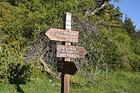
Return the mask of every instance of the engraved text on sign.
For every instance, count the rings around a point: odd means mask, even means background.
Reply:
[[[85,49],[83,47],[75,46],[67,46],[61,45],[57,45],[57,57],[61,57],[68,58],[66,57],[71,58],[83,58],[86,54],[87,53]]]

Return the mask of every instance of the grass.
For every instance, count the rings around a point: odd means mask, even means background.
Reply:
[[[96,83],[95,87],[85,88],[87,87],[83,88],[77,89],[79,88],[72,89],[72,93],[140,93],[140,73],[136,73],[135,71],[135,73],[129,72],[118,71],[118,72],[109,73],[109,74],[103,77],[102,75],[97,77]]]
[[[116,72],[110,73],[106,75],[101,75],[96,77],[96,79],[94,87],[85,87],[87,86],[81,87],[71,84],[70,93],[140,93],[140,73],[136,72],[135,73],[129,72],[120,71]],[[26,84],[21,85],[20,84],[18,88],[16,85],[7,84],[3,85],[0,85],[0,93],[60,93],[60,81],[54,80],[50,81],[50,80],[46,75],[42,75],[37,78],[32,79],[31,81]],[[19,91],[21,92],[18,92]]]
[[[33,79],[29,82],[25,84],[22,84],[17,87],[16,85],[12,84],[8,84],[0,85],[0,93],[61,93],[59,92],[60,90],[60,85],[59,81],[53,80],[55,81],[50,80],[45,74],[44,76],[40,76],[37,78]]]

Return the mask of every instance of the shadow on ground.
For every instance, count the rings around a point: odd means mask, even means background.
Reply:
[[[24,90],[19,86],[22,84],[26,84],[30,79],[30,70],[29,65],[25,65],[10,63],[12,64],[9,64],[8,72],[9,74],[8,78],[11,85],[12,83],[15,87],[18,93],[24,93]]]

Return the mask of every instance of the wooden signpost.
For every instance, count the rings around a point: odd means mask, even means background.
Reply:
[[[71,58],[84,58],[84,57],[87,53],[85,49],[83,47],[73,46],[67,46],[61,45],[57,45],[57,52],[56,56],[58,57]]]
[[[71,46],[71,42],[78,42],[78,38],[79,32],[77,31],[72,31],[71,28],[71,13],[68,13],[67,11],[65,18],[65,29],[58,29],[52,28],[48,30],[45,34],[47,35],[50,40],[65,42],[65,45],[57,45],[57,50],[56,57],[61,57],[65,59],[61,62],[58,62],[57,71],[62,72],[61,83],[61,93],[69,93],[69,88],[70,84],[69,84],[70,79],[70,75],[74,75],[77,71],[78,69],[76,65],[75,66],[74,62],[71,62],[71,59],[80,58],[84,58],[84,57],[87,53],[85,49],[83,47],[75,46]]]
[[[46,34],[48,37],[49,38],[52,40],[59,41],[73,42],[78,42],[78,36],[79,32],[77,31],[66,30],[60,29],[50,28],[52,29],[49,29],[46,33]]]
[[[73,63],[75,62],[67,62],[63,61],[65,62],[57,62],[57,70],[58,72],[62,72],[66,74],[74,75],[77,71],[79,68]]]

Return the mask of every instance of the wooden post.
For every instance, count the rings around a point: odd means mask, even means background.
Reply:
[[[71,13],[68,13],[67,11],[64,22],[65,24],[63,25],[65,25],[64,29],[58,29],[52,28],[50,29],[45,33],[50,40],[59,41],[61,41],[63,45],[57,45],[57,48],[56,57],[60,57],[63,58],[62,62],[58,63],[57,70],[58,72],[62,72],[61,81],[61,93],[69,93],[70,81],[70,75],[74,75],[78,69],[75,63],[73,62],[69,62],[71,61],[75,61],[71,59],[78,58],[83,58],[87,53],[85,49],[83,47],[71,46],[71,43],[69,42],[78,42],[78,38],[79,32],[75,31],[72,31],[71,28]]]
[[[69,93],[70,81],[70,75],[68,74],[62,73],[61,82],[61,93]],[[67,30],[71,30],[71,13],[68,13],[67,11],[65,18],[65,29]],[[70,58],[65,58],[64,61],[70,61]],[[65,45],[71,45],[71,43],[70,42],[66,42]]]
[[[59,41],[61,41],[63,45],[57,45],[57,48],[56,57],[60,57],[63,58],[62,62],[59,63],[57,69],[58,72],[62,72],[61,81],[61,93],[69,93],[70,81],[70,75],[74,75],[78,69],[75,63],[69,61],[74,61],[71,59],[76,58],[83,58],[86,53],[87,53],[85,49],[83,47],[71,46],[71,43],[69,42],[78,42],[78,38],[79,32],[75,31],[72,31],[71,28],[71,13],[68,13],[67,11],[64,22],[65,24],[63,25],[65,25],[64,29],[57,29],[53,28],[49,29],[50,30],[45,33],[50,40]]]

